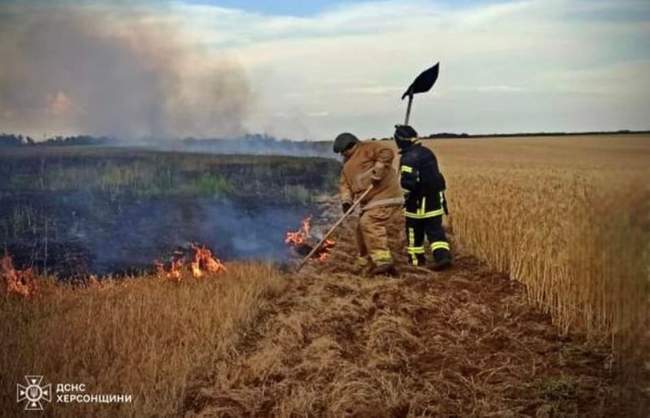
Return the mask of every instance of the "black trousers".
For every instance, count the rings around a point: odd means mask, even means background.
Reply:
[[[442,215],[426,218],[406,218],[406,235],[408,243],[407,251],[409,256],[409,262],[414,265],[425,265],[425,251],[424,242],[425,234],[432,251],[434,262],[438,262],[442,258],[449,256],[450,247],[445,234],[442,224]]]

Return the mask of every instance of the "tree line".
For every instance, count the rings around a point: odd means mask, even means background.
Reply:
[[[0,134],[0,147],[34,146],[52,145],[55,146],[80,145],[105,145],[111,142],[111,138],[105,137],[96,137],[88,135],[62,136],[56,136],[37,142],[31,136],[1,133]]]
[[[37,141],[28,135],[0,133],[0,147],[37,146],[68,146],[91,145],[114,145],[119,143],[117,139],[103,136],[98,137],[89,135],[57,136],[48,138],[42,141]],[[557,136],[631,134],[648,134],[650,131],[617,130],[619,131],[612,131],[562,132],[508,133],[476,134],[458,133],[434,133],[421,137],[427,139],[479,138],[509,137],[534,137]],[[242,137],[238,138],[240,147],[247,147],[273,144],[274,145],[295,146],[300,143],[306,142],[322,144],[330,141],[293,141],[286,139],[278,139],[265,134],[247,134]],[[195,147],[233,145],[233,141],[228,139],[184,138],[181,142],[184,146]],[[379,140],[388,140],[393,138],[382,138]],[[378,140],[378,138],[371,138],[371,140]]]

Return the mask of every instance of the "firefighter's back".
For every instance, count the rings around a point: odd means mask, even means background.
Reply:
[[[373,189],[366,197],[362,203],[364,206],[380,204],[381,205],[401,205],[403,201],[397,173],[392,165],[395,153],[391,147],[380,142],[360,142],[355,152],[344,162],[343,173],[350,189],[355,196],[362,193],[373,183]],[[373,177],[379,173],[379,181],[373,182]]]

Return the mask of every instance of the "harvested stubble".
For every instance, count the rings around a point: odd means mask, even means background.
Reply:
[[[347,222],[337,235],[330,263],[310,263],[297,275],[290,276],[283,290],[237,347],[237,355],[220,357],[205,373],[193,377],[181,412],[187,418],[210,417],[425,417],[458,416],[468,417],[571,416],[609,417],[614,416],[633,416],[636,405],[621,403],[619,395],[626,389],[616,384],[609,351],[605,345],[583,345],[584,341],[568,336],[561,336],[548,317],[529,305],[522,286],[505,275],[496,273],[457,249],[456,268],[436,274],[404,266],[405,256],[398,256],[399,279],[369,279],[349,274],[354,254],[352,222]]]

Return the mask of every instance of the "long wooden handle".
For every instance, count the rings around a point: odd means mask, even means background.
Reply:
[[[296,273],[299,272],[306,263],[318,250],[334,231],[354,210],[361,202],[372,189],[374,185],[370,185],[363,193],[343,215],[328,231],[317,245],[311,250],[307,256],[303,258],[296,271]]]

